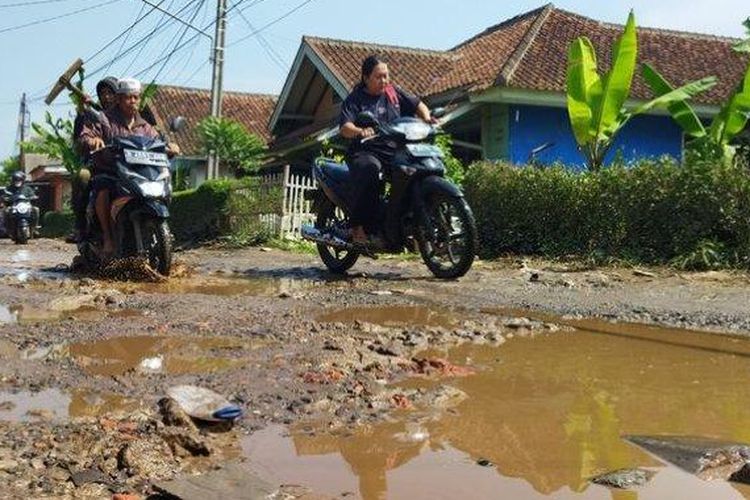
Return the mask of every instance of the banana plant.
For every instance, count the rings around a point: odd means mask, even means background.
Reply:
[[[672,90],[634,108],[625,108],[629,97],[637,62],[638,43],[634,13],[631,11],[623,33],[614,46],[611,70],[602,76],[598,73],[596,53],[592,43],[587,37],[580,37],[572,42],[569,48],[567,74],[567,108],[575,138],[590,170],[595,171],[600,169],[618,133],[633,117],[658,108],[664,108],[675,102],[685,101],[715,85],[716,80],[712,77],[702,79]]]
[[[674,119],[690,137],[706,143],[721,154],[726,161],[730,161],[734,155],[734,149],[730,145],[733,139],[744,130],[750,118],[750,65],[748,65],[745,75],[734,93],[721,108],[718,114],[714,117],[710,126],[706,128],[697,115],[694,109],[684,100],[671,103],[667,108]],[[651,66],[643,64],[643,77],[655,95],[659,96],[667,94],[673,91],[673,86]]]
[[[738,52],[743,52],[750,53],[750,16],[742,23],[746,30],[746,38],[740,42],[739,42],[733,46],[733,49]]]

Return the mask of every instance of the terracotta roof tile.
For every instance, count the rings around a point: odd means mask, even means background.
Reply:
[[[587,35],[596,47],[600,70],[608,69],[611,62],[611,47],[624,28],[619,25],[604,23],[556,8],[550,4],[500,23],[447,51],[438,51],[310,37],[303,38],[347,86],[352,87],[358,80],[361,61],[368,55],[375,53],[382,55],[389,62],[395,82],[413,93],[426,97],[457,89],[476,92],[498,85],[521,89],[564,92],[568,45],[578,36]],[[651,63],[672,83],[679,85],[711,75],[717,76],[721,82],[713,89],[699,96],[695,101],[708,104],[717,104],[725,99],[743,75],[748,62],[747,57],[731,50],[735,39],[659,29],[639,28],[639,61]],[[641,77],[637,76],[634,83],[633,96],[643,100],[651,96]]]
[[[648,62],[658,69],[669,81],[678,86],[703,77],[713,75],[719,77],[719,84],[711,90],[696,97],[695,102],[715,104],[724,100],[741,79],[748,64],[748,57],[731,50],[735,39],[657,29],[639,28],[639,63]],[[590,38],[596,49],[600,71],[610,69],[612,56],[611,50],[615,40],[622,32],[623,26],[604,23],[555,8],[541,27],[509,82],[508,87],[564,92],[567,52],[570,42],[579,36],[584,35]],[[650,98],[651,94],[639,74],[634,81],[633,96],[642,99]]]
[[[210,90],[161,85],[150,104],[158,122],[162,125],[170,118],[177,116],[185,116],[188,126],[182,131],[175,135],[174,139],[181,147],[183,154],[190,156],[201,154],[196,129],[197,123],[210,114]],[[222,107],[222,115],[237,121],[245,126],[249,132],[256,134],[267,142],[271,139],[267,126],[276,102],[276,96],[236,92],[224,92]]]
[[[453,67],[455,55],[444,52],[376,44],[372,44],[313,37],[303,37],[305,41],[348,88],[353,88],[360,78],[361,62],[369,55],[376,54],[384,58],[388,63],[395,83],[418,95],[426,95],[432,85]]]

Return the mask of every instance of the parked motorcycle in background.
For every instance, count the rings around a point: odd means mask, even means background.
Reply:
[[[477,252],[477,230],[472,212],[459,188],[444,177],[445,171],[441,150],[433,143],[440,129],[415,118],[400,118],[389,124],[380,124],[371,113],[361,113],[355,123],[361,127],[372,127],[377,131],[376,136],[362,140],[363,147],[381,158],[383,166],[380,205],[372,209],[378,211],[379,226],[369,248],[375,251],[396,253],[417,248],[425,264],[437,278],[452,279],[465,275],[469,270]],[[357,247],[351,243],[349,217],[353,203],[350,173],[347,166],[325,158],[318,158],[313,167],[313,174],[320,189],[308,192],[307,197],[312,200],[317,219],[315,224],[302,226],[302,238],[316,243],[321,260],[332,272],[341,273],[352,267],[360,255]],[[439,118],[444,114],[444,110],[435,110],[432,115]]]
[[[6,189],[3,189],[2,195],[5,206],[4,213],[4,222],[6,234],[17,244],[25,244],[34,236],[35,228],[34,214],[32,202],[36,200],[37,196],[29,197],[20,192],[16,193],[12,193]]]

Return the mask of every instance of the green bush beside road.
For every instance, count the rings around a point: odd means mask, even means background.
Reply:
[[[681,166],[669,160],[643,162],[631,167],[614,167],[595,172],[576,173],[562,168],[521,168],[503,164],[477,164],[470,168],[463,187],[476,216],[484,257],[494,257],[510,253],[533,254],[555,257],[572,255],[602,259],[621,259],[651,264],[670,263],[686,268],[705,269],[720,267],[750,267],[750,177],[743,167],[702,163]]]
[[[195,189],[175,193],[170,208],[171,215],[170,226],[177,241],[182,243],[205,241],[222,237],[226,237],[239,244],[251,244],[263,242],[269,237],[269,232],[260,220],[260,215],[277,213],[279,209],[280,197],[277,193],[262,189],[257,178],[246,178],[241,180],[210,180]]]
[[[74,225],[75,219],[73,212],[69,210],[65,210],[60,212],[48,212],[42,217],[40,235],[46,238],[57,238],[66,236],[71,233]]]

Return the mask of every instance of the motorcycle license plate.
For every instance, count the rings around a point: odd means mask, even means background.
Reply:
[[[443,157],[442,152],[437,146],[429,144],[407,144],[406,147],[412,156],[417,157]]]
[[[163,153],[124,149],[124,159],[127,164],[146,165],[160,167],[168,167],[169,165],[167,154]]]

